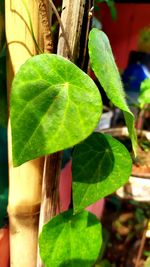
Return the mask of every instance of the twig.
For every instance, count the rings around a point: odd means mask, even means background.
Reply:
[[[57,152],[57,153],[50,155],[45,158],[44,172],[43,176],[42,201],[42,205],[46,207],[44,210],[45,211],[41,219],[42,221],[42,225],[48,221],[51,218],[56,215],[58,207],[59,193],[59,181],[61,166],[61,160],[62,152]]]
[[[138,252],[136,260],[135,267],[139,267],[140,260],[141,258],[145,243],[146,239],[146,234],[148,226],[148,221],[147,219],[146,223],[143,233],[142,238]]]
[[[45,157],[44,168],[43,176],[42,191],[42,197],[40,213],[39,230],[39,234],[42,230],[43,225],[47,223],[50,219],[56,215],[59,210],[60,205],[59,204],[59,185],[61,166],[61,162],[62,152],[58,152],[56,153]],[[38,267],[44,267],[44,266],[41,261],[41,259],[39,253],[39,248],[38,246],[37,266]]]
[[[139,131],[140,129],[142,133],[143,128],[144,120],[146,109],[144,109],[148,107],[148,104],[146,104],[144,108],[139,112],[138,118],[136,123],[136,127]]]
[[[70,47],[66,34],[64,27],[58,12],[52,0],[49,0],[49,2],[56,16],[61,28],[64,39],[65,40],[68,51],[69,56],[71,60],[73,59]]]
[[[90,1],[89,3],[89,8],[88,17],[87,26],[86,33],[85,42],[83,54],[83,58],[82,62],[81,69],[83,69],[85,61],[86,54],[87,48],[88,39],[90,26],[91,18],[93,15],[92,10],[93,12],[94,7],[92,6],[90,9]]]

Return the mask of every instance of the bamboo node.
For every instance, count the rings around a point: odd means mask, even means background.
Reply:
[[[9,216],[18,217],[30,217],[34,216],[39,215],[40,211],[40,204],[42,203],[37,203],[33,205],[25,204],[23,204],[15,206],[10,206],[10,204],[7,208],[7,211],[9,215]]]

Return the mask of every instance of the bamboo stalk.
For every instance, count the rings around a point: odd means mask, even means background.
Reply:
[[[11,266],[16,267],[36,267],[38,225],[39,214],[41,198],[41,190],[43,167],[43,159],[39,159],[28,162],[19,167],[14,168],[12,163],[11,134],[11,130],[9,125],[8,137],[9,149],[9,202],[8,209],[10,225],[10,240]],[[29,20],[27,13],[22,1],[14,0],[5,0],[6,20],[6,34],[8,50],[7,65],[7,74],[8,96],[10,95],[10,90],[13,77],[20,67],[28,58],[37,53],[37,50],[30,31]],[[42,34],[42,29],[39,23],[39,18],[38,5],[36,1],[25,0],[30,13],[35,36],[38,44],[42,49],[44,44]]]

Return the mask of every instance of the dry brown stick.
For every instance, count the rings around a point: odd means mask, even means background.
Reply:
[[[148,226],[148,221],[147,219],[146,223],[143,233],[142,238],[138,252],[136,260],[135,267],[139,267],[140,261],[144,247],[146,239],[146,234]]]
[[[58,152],[51,155],[49,155],[45,157],[44,170],[43,176],[42,193],[41,211],[40,218],[40,231],[43,225],[43,224],[47,223],[51,218],[57,214],[59,206],[59,181],[61,166],[61,160],[62,152]]]
[[[140,110],[136,124],[136,128],[140,130],[141,130],[141,133],[143,129],[144,119],[147,107],[148,107],[148,104],[146,104],[142,110]]]
[[[39,230],[39,234],[40,233],[44,224],[45,224],[52,218],[56,215],[59,210],[59,185],[61,166],[61,160],[62,152],[58,152],[51,155],[49,155],[45,157],[44,168],[43,178],[42,187],[42,196],[40,212]],[[44,267],[39,254],[39,248],[38,250],[37,263],[37,267]]]
[[[46,184],[46,196],[44,197],[48,198],[50,197],[52,201],[53,206],[51,208],[50,206],[51,217],[55,216],[59,208],[59,179],[60,175],[61,165],[62,152],[57,152],[47,157],[47,161],[46,168],[45,172],[46,176],[49,176],[49,184]],[[47,178],[46,181],[48,181]]]
[[[90,0],[89,3],[89,8],[88,17],[87,26],[86,33],[85,42],[83,54],[83,58],[82,62],[81,69],[83,69],[85,61],[86,54],[87,48],[88,38],[89,34],[90,26],[91,19],[93,15],[92,10],[93,12],[94,7],[90,7],[91,5]]]
[[[58,12],[52,0],[49,0],[49,2],[56,16],[61,28],[64,39],[65,40],[68,51],[68,53],[71,61],[72,59],[72,55],[70,47],[66,34],[64,27]]]

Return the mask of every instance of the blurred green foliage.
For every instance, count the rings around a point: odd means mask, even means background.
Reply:
[[[5,42],[6,44],[5,35],[5,17],[4,6],[5,2],[4,0],[0,0],[0,125],[4,127],[7,127],[7,100],[6,77],[6,53]]]
[[[8,191],[8,170],[7,149],[7,105],[6,74],[6,54],[5,41],[6,43],[5,36],[5,11],[4,13],[5,2],[4,0],[0,0],[0,227],[4,226],[6,221],[5,220],[7,213]]]
[[[149,267],[150,265],[150,257],[148,257],[144,265],[144,267]]]
[[[1,53],[0,56],[0,124],[1,126],[6,128],[7,126],[7,97],[6,80],[6,63],[5,48],[4,48]]]
[[[5,20],[4,5],[5,1],[4,0],[0,0],[0,55],[3,48],[5,41]]]
[[[95,267],[111,267],[112,266],[108,260],[104,260],[98,264],[95,265]]]
[[[99,6],[97,5],[100,3],[104,3],[102,2],[106,3],[110,11],[112,19],[115,20],[117,19],[117,11],[115,6],[115,2],[112,0],[95,0],[95,10],[99,11],[97,10],[99,10]]]
[[[144,80],[141,84],[140,91],[140,96],[139,94],[138,100],[140,104],[141,108],[143,108],[145,104],[150,104],[150,79],[148,78]]]
[[[8,188],[8,173],[7,148],[7,129],[0,127],[0,227],[2,227],[5,223],[5,218],[7,214],[7,210]]]

